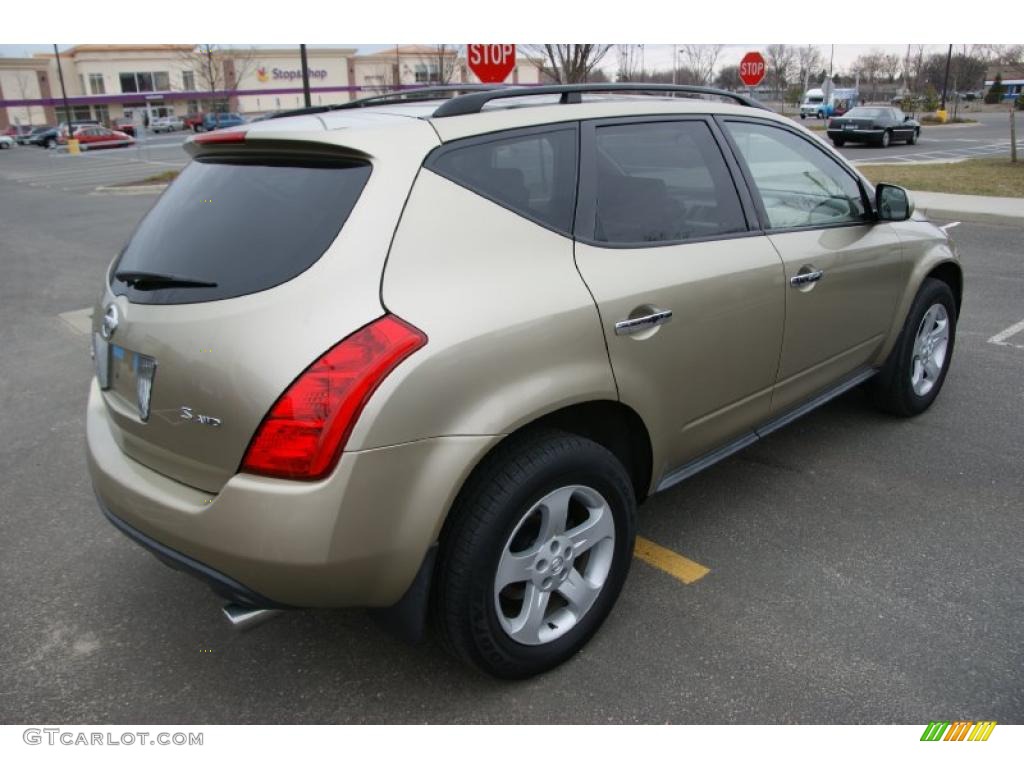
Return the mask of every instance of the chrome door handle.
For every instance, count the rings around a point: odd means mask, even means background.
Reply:
[[[671,320],[673,312],[669,309],[657,309],[650,314],[615,322],[615,331],[616,335],[626,335],[638,332],[664,324]]]
[[[824,270],[815,270],[813,271],[800,273],[792,277],[790,280],[791,286],[799,286],[819,281],[824,275]]]

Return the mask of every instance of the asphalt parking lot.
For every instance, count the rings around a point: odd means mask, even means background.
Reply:
[[[154,198],[84,193],[105,180],[13,175],[33,148],[19,148],[0,159],[0,265],[0,323],[4,336],[0,366],[0,527],[0,571],[5,595],[0,621],[0,722],[68,723],[637,722],[721,723],[925,723],[936,718],[1022,722],[1024,710],[1024,474],[1024,332],[989,341],[1024,318],[1024,259],[1019,228],[965,224],[955,230],[964,258],[968,283],[953,365],[942,394],[930,412],[907,422],[877,414],[857,390],[647,503],[640,509],[640,535],[710,569],[690,585],[636,560],[619,604],[602,630],[577,658],[546,676],[514,685],[486,679],[447,657],[432,641],[412,648],[390,637],[363,611],[293,612],[248,634],[234,634],[219,615],[220,601],[200,583],[168,569],[109,526],[95,506],[84,461],[84,409],[91,371],[87,337],[60,315],[89,306],[98,294],[103,271]],[[80,158],[88,169],[130,174],[84,163],[127,163],[133,174],[155,170],[134,167],[127,149]]]
[[[976,121],[975,123],[951,124],[939,126],[927,125],[922,126],[921,136],[915,146],[897,142],[886,148],[867,145],[846,145],[838,151],[854,163],[901,163],[949,161],[1004,154],[1009,152],[1009,126],[1007,112],[966,112],[962,115]],[[820,123],[820,121],[805,120],[804,124]],[[827,139],[826,134],[820,133],[822,137]]]
[[[165,171],[179,169],[187,163],[188,157],[181,146],[192,133],[177,133],[152,135],[130,147],[87,151],[73,156],[62,150],[47,150],[29,145],[16,147],[0,153],[0,183],[8,182],[33,187],[80,193],[92,192],[98,187],[140,181]]]

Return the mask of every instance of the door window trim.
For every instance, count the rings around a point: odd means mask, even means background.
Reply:
[[[723,137],[738,166],[742,178],[754,202],[762,233],[769,235],[790,232],[809,231],[869,225],[877,223],[874,207],[864,183],[860,177],[838,153],[830,153],[795,127],[790,127],[773,120],[745,116],[715,115],[715,121],[719,126]],[[772,227],[748,165],[734,141],[725,124],[729,122],[755,124],[774,128],[790,133],[833,161],[857,184],[865,210],[864,220],[832,223],[823,223],[786,227]]]
[[[578,156],[578,191],[573,237],[578,242],[599,248],[614,249],[646,249],[758,236],[763,234],[753,199],[740,173],[740,169],[730,151],[725,149],[723,133],[709,114],[684,115],[669,113],[624,117],[598,118],[581,121],[579,133],[580,145]],[[599,128],[622,125],[676,123],[680,122],[700,122],[707,126],[714,142],[722,157],[742,211],[747,230],[693,238],[652,242],[646,241],[628,243],[596,240],[596,135]]]

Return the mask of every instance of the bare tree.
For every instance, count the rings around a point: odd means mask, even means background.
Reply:
[[[421,66],[425,66],[427,71],[427,82],[417,84],[448,84],[455,80],[458,72],[461,50],[460,46],[445,44],[439,44],[432,47],[431,52],[423,56],[420,61]]]
[[[33,98],[29,88],[30,81],[35,78],[29,78],[28,72],[18,71],[15,74],[15,84],[21,100],[29,100]],[[34,114],[32,105],[26,106],[29,125],[33,125],[34,121],[33,116]]]
[[[885,68],[884,53],[877,50],[873,50],[856,58],[851,66],[851,72],[859,77],[862,81],[866,81],[870,87],[870,100],[875,101],[877,97],[877,83]]]
[[[679,50],[684,60],[684,66],[692,72],[692,84],[701,85],[709,85],[713,81],[716,66],[724,45],[701,45],[685,44]]]
[[[625,45],[621,44],[617,46],[618,68],[615,76],[618,82],[641,82],[645,80],[647,75],[643,68],[644,63],[642,46],[633,44]]]
[[[236,92],[241,81],[254,71],[256,65],[255,52],[251,49],[232,49],[207,44],[198,46],[190,50],[180,52],[177,58],[183,70],[194,72],[197,89],[210,93],[208,100],[208,111],[215,111],[218,104],[226,100],[225,92]]]
[[[808,88],[811,77],[822,67],[823,61],[821,52],[817,45],[810,44],[798,47],[795,57],[799,80],[805,92]]]
[[[764,56],[766,61],[767,75],[770,84],[777,97],[784,99],[784,94],[787,86],[794,73],[796,56],[794,49],[790,46],[783,44],[773,44],[766,47]]]
[[[1006,66],[1024,66],[1024,45],[1020,44],[1012,45],[989,45],[978,46],[987,53],[987,58],[991,59],[991,63]]]
[[[557,83],[577,83],[586,82],[588,77],[613,46],[604,44],[540,44],[523,46],[527,54],[539,59],[539,67],[542,73]]]
[[[915,94],[920,93],[923,85],[922,80],[924,72],[924,45],[908,45],[903,68],[904,81],[905,89]]]
[[[742,82],[739,76],[739,65],[728,65],[721,68],[715,78],[714,83],[715,86],[723,89],[737,91],[742,87]]]

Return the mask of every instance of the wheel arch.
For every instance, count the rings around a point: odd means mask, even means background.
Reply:
[[[946,283],[950,288],[954,295],[956,304],[957,316],[959,317],[962,302],[963,282],[963,275],[961,266],[953,261],[943,261],[935,266],[925,275],[925,279],[929,278],[934,278]]]
[[[929,277],[940,280],[949,285],[954,295],[958,319],[960,313],[963,289],[963,272],[957,257],[947,241],[943,240],[929,247],[915,265],[908,280],[907,285],[893,318],[889,332],[885,342],[880,349],[873,363],[877,366],[882,366],[897,342],[913,302],[925,280]],[[911,243],[904,241],[905,247]]]
[[[591,440],[606,448],[622,463],[631,479],[638,503],[648,496],[652,478],[653,452],[650,435],[641,417],[629,406],[615,400],[599,399],[578,402],[547,412],[517,426],[482,455],[467,475],[459,490],[459,494],[474,481],[478,473],[492,455],[504,448],[509,441],[518,439],[526,433],[547,430],[559,430]]]

